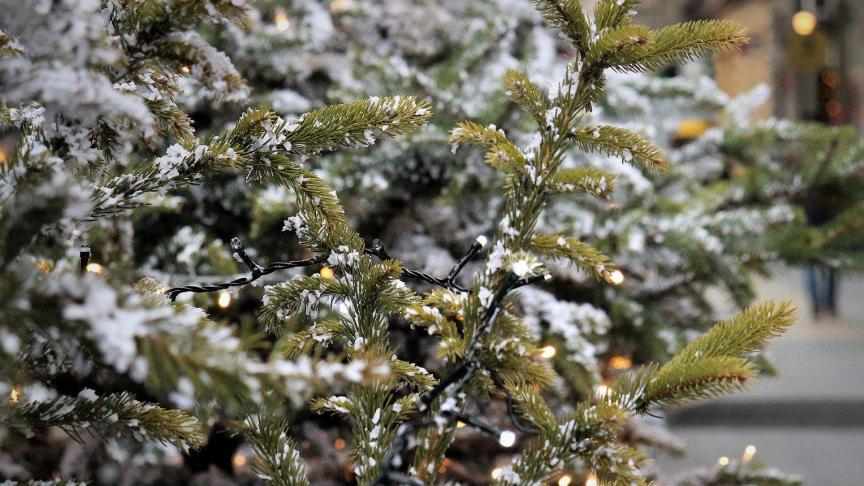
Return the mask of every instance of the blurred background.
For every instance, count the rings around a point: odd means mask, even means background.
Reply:
[[[760,298],[791,298],[799,306],[800,320],[789,333],[770,345],[768,351],[779,376],[764,379],[748,392],[675,411],[668,417],[673,431],[688,441],[688,453],[681,458],[659,457],[661,469],[669,473],[711,463],[746,458],[748,446],[754,446],[763,462],[784,471],[801,474],[809,484],[864,485],[864,324],[864,278],[853,272],[831,272],[806,279],[811,269],[777,267],[770,280],[757,280],[756,290]],[[653,26],[704,18],[729,18],[741,23],[749,29],[752,43],[743,51],[720,56],[711,64],[689,65],[681,69],[706,69],[722,89],[733,95],[742,94],[761,84],[771,87],[771,98],[753,115],[757,118],[778,117],[836,125],[853,125],[860,136],[864,123],[861,104],[864,85],[864,2],[857,0],[645,0],[640,13],[642,22]],[[823,281],[827,292],[816,292],[813,278]]]

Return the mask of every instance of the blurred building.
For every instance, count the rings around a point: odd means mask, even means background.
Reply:
[[[762,83],[772,86],[774,98],[759,112],[760,116],[775,116],[837,124],[853,124],[860,130],[864,129],[864,114],[861,107],[864,90],[864,0],[644,0],[639,20],[649,25],[658,26],[678,21],[712,18],[727,18],[737,21],[747,27],[753,41],[741,52],[732,52],[716,57],[713,71],[720,86],[732,95],[742,93]]]

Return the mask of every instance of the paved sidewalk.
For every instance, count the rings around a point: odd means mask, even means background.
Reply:
[[[748,391],[670,413],[671,429],[688,442],[688,455],[680,459],[661,457],[657,459],[663,471],[673,473],[696,467],[713,465],[719,456],[738,457],[749,443],[757,446],[757,457],[769,466],[802,475],[809,485],[864,486],[864,275],[843,275],[840,286],[840,314],[837,318],[813,320],[805,292],[800,269],[778,269],[772,279],[758,282],[759,298],[789,298],[799,307],[799,320],[789,333],[773,342],[768,349],[768,355],[778,370],[779,377],[763,379]]]

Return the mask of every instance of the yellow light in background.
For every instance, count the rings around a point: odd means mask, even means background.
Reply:
[[[463,428],[465,427],[465,423],[461,421],[457,421],[456,428],[459,429]]]
[[[100,275],[104,272],[104,268],[101,264],[97,263],[88,263],[86,267],[86,271],[92,273],[99,275]]]
[[[0,164],[5,164],[8,160],[8,154],[7,150],[3,147],[0,147]]]
[[[244,454],[243,454],[239,452],[233,456],[232,462],[235,467],[240,468],[246,465],[247,463],[247,459]]]
[[[227,308],[230,304],[232,299],[230,292],[226,291],[220,291],[217,301],[217,305],[221,308]]]
[[[724,467],[728,465],[730,461],[728,457],[724,456],[723,456],[718,459],[717,464],[722,467]]]
[[[586,486],[598,486],[598,480],[596,475],[592,473],[591,473],[586,480],[585,485]]]
[[[21,393],[20,388],[16,387],[13,387],[10,393],[9,399],[11,403],[17,403],[20,401]]]
[[[822,74],[821,78],[823,83],[832,88],[837,88],[839,83],[839,76],[837,72],[832,70],[827,70]]]
[[[798,34],[802,36],[808,36],[813,33],[818,22],[816,15],[808,10],[801,10],[793,15],[792,20],[793,30]]]
[[[46,259],[39,258],[36,262],[37,267],[39,271],[45,274],[50,273],[53,269],[53,262]]]
[[[570,486],[572,480],[571,476],[567,475],[564,475],[558,479],[558,486]]]
[[[330,4],[330,9],[331,13],[336,14],[349,8],[353,7],[353,0],[333,0]]]
[[[344,438],[337,438],[336,440],[335,438],[333,445],[335,449],[340,450],[344,449],[345,448],[347,444]]]
[[[697,138],[703,135],[710,127],[709,123],[704,119],[686,119],[681,121],[674,136],[679,139],[690,139]]]
[[[628,369],[632,367],[632,361],[629,357],[625,356],[613,356],[609,361],[609,368],[617,370],[624,370]]]
[[[556,352],[557,352],[555,347],[551,345],[546,345],[548,346],[543,347],[541,353],[541,357],[545,359],[549,359],[553,358],[556,354]]]
[[[180,70],[183,74],[187,74],[187,76],[190,72],[190,68],[189,67],[184,65],[185,66],[181,66]]]
[[[334,272],[330,267],[326,266],[322,268],[321,268],[320,272],[319,272],[322,278],[327,279],[333,279],[334,277]]]
[[[280,8],[275,9],[274,20],[277,29],[281,32],[285,32],[290,29],[291,24],[287,14],[284,9]]]
[[[751,445],[747,445],[742,456],[742,461],[741,459],[742,464],[746,465],[752,460],[756,453],[756,449],[755,445]]]
[[[493,469],[491,473],[491,477],[494,479],[498,479],[503,471],[501,467],[497,467]]]

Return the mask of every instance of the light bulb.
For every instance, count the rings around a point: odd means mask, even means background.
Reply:
[[[13,387],[10,393],[9,399],[11,403],[18,403],[20,400],[21,396],[21,392],[20,388],[16,387],[13,386]]]
[[[498,479],[503,471],[501,467],[497,467],[493,469],[491,473],[491,477],[494,479]]]
[[[756,451],[756,447],[753,444],[746,446],[741,462],[745,465],[751,461],[755,455]]]
[[[606,397],[609,392],[609,388],[607,385],[603,384],[597,387],[595,393],[596,397],[601,399]]]
[[[476,238],[476,242],[479,243],[481,247],[485,247],[488,241],[486,237],[482,235],[481,235]]]
[[[548,346],[543,347],[541,353],[541,357],[545,359],[549,359],[553,358],[556,354],[556,349],[555,347],[551,345],[546,345]]]
[[[459,429],[464,428],[466,424],[465,423],[461,421],[457,421],[456,428]]]
[[[499,444],[504,447],[508,448],[514,446],[516,439],[515,433],[509,430],[503,430],[499,436]]]
[[[792,20],[793,30],[798,34],[802,36],[809,36],[815,30],[818,20],[815,14],[806,10],[801,10],[793,15]]]
[[[319,272],[322,278],[327,279],[333,279],[334,277],[334,272],[331,267],[324,266],[326,267],[321,268],[320,272]]]
[[[98,275],[102,274],[104,272],[104,268],[101,264],[97,263],[88,263],[86,267],[86,271],[92,273],[94,273]]]
[[[617,370],[624,370],[628,369],[632,367],[632,361],[629,357],[623,356],[613,356],[609,361],[609,368]]]
[[[231,293],[227,291],[223,291],[219,293],[217,301],[217,305],[221,308],[226,308],[230,305],[231,301]]]
[[[571,484],[572,480],[571,476],[567,475],[564,475],[558,479],[558,486],[568,486]]]
[[[724,467],[728,465],[730,461],[728,457],[724,456],[723,456],[718,459],[717,464],[722,467]]]
[[[586,486],[598,486],[598,480],[596,475],[592,473],[591,473],[586,480],[585,485]]]
[[[621,285],[624,281],[624,276],[622,272],[618,270],[614,270],[609,272],[605,275],[607,282],[613,285],[617,286]]]
[[[285,32],[289,29],[291,24],[287,14],[283,8],[277,8],[274,15],[274,21],[277,29],[281,32]]]

